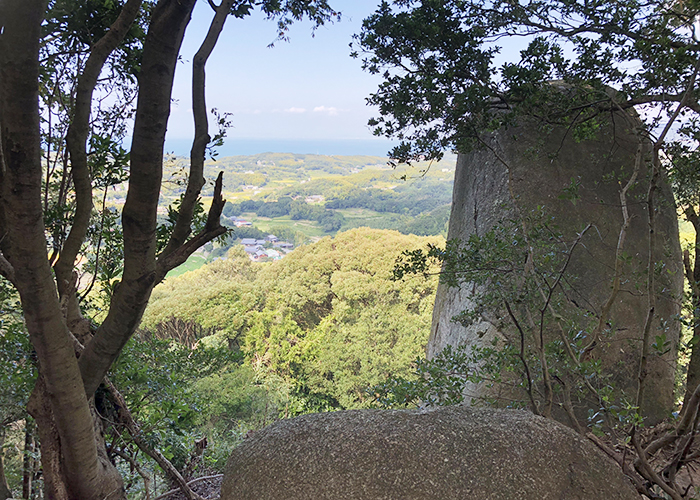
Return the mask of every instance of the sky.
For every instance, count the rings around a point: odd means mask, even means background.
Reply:
[[[229,17],[216,47],[207,64],[207,107],[230,113],[232,124],[225,144],[220,150],[220,155],[253,154],[268,151],[301,153],[385,155],[393,143],[373,136],[367,125],[368,118],[378,115],[376,110],[367,106],[365,100],[376,89],[382,78],[361,71],[361,60],[350,58],[352,35],[360,31],[362,20],[374,12],[380,0],[330,0],[331,7],[342,12],[342,21],[320,27],[313,33],[309,22],[297,22],[289,31],[290,42],[276,41],[276,23],[267,19],[259,12],[242,20]],[[166,151],[184,155],[188,153],[193,131],[190,94],[191,60],[206,32],[213,13],[205,0],[199,0],[186,34],[173,92],[174,103],[168,127]],[[216,131],[210,123],[210,134]]]

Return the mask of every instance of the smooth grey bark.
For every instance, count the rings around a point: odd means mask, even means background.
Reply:
[[[170,112],[170,100],[175,69],[185,30],[196,0],[161,0],[154,9],[144,47],[139,82],[139,90],[133,134],[128,192],[122,215],[124,238],[124,273],[115,292],[106,318],[92,339],[88,341],[79,361],[86,394],[92,394],[97,389],[107,371],[137,327],[156,281],[156,217],[162,174],[163,148],[167,123]]]
[[[93,206],[92,197],[92,182],[88,164],[87,144],[90,128],[90,119],[93,93],[99,76],[109,56],[123,40],[141,8],[142,0],[128,0],[119,15],[106,34],[91,47],[90,54],[78,79],[73,116],[66,137],[66,146],[71,160],[71,176],[75,190],[75,199],[76,207],[70,231],[61,249],[60,255],[54,266],[59,294],[67,303],[69,322],[81,321],[82,317],[80,313],[72,276],[76,259],[86,236]],[[85,343],[87,337],[78,339]]]
[[[210,141],[206,103],[205,82],[205,70],[206,64],[217,42],[233,4],[235,0],[223,0],[220,5],[214,8],[215,14],[204,41],[195,55],[193,59],[192,90],[192,105],[195,129],[193,142],[190,154],[190,169],[187,189],[179,209],[179,216],[167,245],[161,255],[166,257],[183,245],[189,236],[194,210],[205,182],[203,173],[206,148]]]
[[[39,361],[40,379],[28,406],[38,424],[47,497],[58,499],[99,499],[123,497],[122,481],[109,461],[101,435],[101,423],[92,409],[90,400],[112,362],[137,326],[154,284],[171,268],[185,260],[197,247],[225,231],[217,221],[223,207],[221,177],[217,183],[215,200],[204,231],[178,248],[158,266],[155,259],[156,215],[162,172],[162,155],[173,78],[180,46],[195,1],[160,0],[154,9],[144,50],[132,149],[129,192],[123,215],[125,239],[125,270],[105,323],[91,339],[91,332],[66,321],[78,317],[72,268],[84,236],[92,205],[91,183],[86,158],[86,143],[92,92],[104,62],[135,19],[141,0],[129,0],[111,30],[95,46],[79,82],[75,114],[68,139],[78,207],[71,231],[56,266],[58,289],[49,264],[43,221],[41,144],[38,101],[40,27],[46,3],[35,0],[31,3],[3,0],[0,5],[2,32],[0,39],[0,172],[2,183],[0,209],[1,251],[0,272],[15,284],[21,297],[27,327]],[[58,290],[69,302],[67,313],[61,306]],[[80,341],[87,343],[83,351]]]
[[[5,24],[0,42],[0,120],[4,165],[2,176],[2,200],[7,246],[3,251],[14,272],[16,285],[20,295],[27,329],[41,366],[41,377],[46,387],[46,393],[63,446],[63,471],[74,498],[88,498],[100,489],[100,469],[94,442],[92,420],[74,352],[70,333],[64,321],[46,250],[41,199],[42,176],[38,98],[39,63],[38,59],[40,32],[45,3],[39,0],[25,1],[9,0],[3,5]]]

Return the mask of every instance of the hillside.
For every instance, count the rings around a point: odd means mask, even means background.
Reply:
[[[243,352],[247,365],[262,379],[279,381],[288,391],[285,414],[296,414],[316,410],[367,407],[372,401],[365,391],[370,386],[381,383],[389,376],[411,377],[412,362],[423,352],[429,331],[437,277],[413,276],[399,282],[391,280],[394,263],[402,251],[425,247],[443,241],[440,237],[421,237],[401,235],[397,232],[361,228],[341,233],[295,250],[282,260],[263,264],[251,262],[239,248],[231,250],[228,257],[176,278],[169,278],[155,289],[142,323],[143,337],[174,337],[190,345],[205,337],[205,342],[223,342]]]

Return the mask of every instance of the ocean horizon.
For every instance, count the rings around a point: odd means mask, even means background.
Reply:
[[[387,158],[387,154],[398,142],[377,139],[339,140],[277,139],[233,139],[226,139],[223,146],[216,148],[219,157],[237,156],[242,155],[246,156],[264,153],[279,153],[310,154],[347,156],[364,155]],[[183,139],[165,140],[165,153],[188,157],[190,153],[191,141]]]

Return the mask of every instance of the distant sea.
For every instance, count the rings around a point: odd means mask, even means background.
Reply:
[[[269,152],[282,153],[333,155],[364,155],[386,157],[388,152],[399,143],[383,140],[315,140],[274,139],[227,139],[222,147],[216,149],[219,157],[243,155],[252,155]],[[189,156],[191,145],[191,140],[166,140],[165,147],[166,153],[173,153],[178,156]]]

